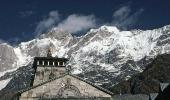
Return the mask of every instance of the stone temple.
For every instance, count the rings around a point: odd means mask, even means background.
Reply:
[[[34,59],[33,68],[35,69],[35,73],[31,80],[30,87],[26,89],[19,91],[16,97],[15,96],[15,100],[112,100],[112,97],[113,93],[103,88],[81,78],[77,76],[70,73],[71,66],[67,66],[66,64],[68,60],[69,59],[63,58],[52,57],[51,54],[50,50],[48,50],[47,55],[47,57],[35,57]]]

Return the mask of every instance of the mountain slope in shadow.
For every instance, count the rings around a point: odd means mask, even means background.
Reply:
[[[146,66],[146,69],[141,73],[137,74],[133,76],[128,80],[121,82],[110,89],[113,93],[118,94],[123,94],[127,93],[134,94],[143,94],[158,93],[160,88],[160,83],[170,83],[170,54],[164,54],[162,55],[158,55],[153,61],[153,62]]]

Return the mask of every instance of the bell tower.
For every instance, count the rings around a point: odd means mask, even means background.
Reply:
[[[49,80],[62,75],[65,74],[66,61],[67,63],[68,59],[64,58],[62,58],[52,57],[52,54],[50,49],[48,49],[47,53],[47,57],[35,57],[34,60],[33,67],[35,71],[31,81],[31,86],[37,85],[41,83]]]

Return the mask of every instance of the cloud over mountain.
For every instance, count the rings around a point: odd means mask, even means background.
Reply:
[[[49,13],[49,14],[47,18],[39,22],[36,28],[35,33],[39,35],[40,34],[45,31],[46,31],[54,26],[54,25],[61,30],[63,30],[71,33],[75,33],[81,31],[88,30],[86,29],[92,28],[96,26],[96,20],[94,15],[85,15],[73,14],[69,15],[66,19],[61,20],[60,15],[62,15],[57,12],[59,11],[52,11],[50,12]]]
[[[128,5],[124,6],[123,6],[116,10],[113,14],[113,19],[112,24],[118,26],[119,27],[126,28],[131,25],[133,25],[138,21],[139,17],[139,15],[141,15],[144,10],[145,9],[141,8],[132,13],[132,10],[129,5],[127,6]]]
[[[73,14],[69,16],[64,20],[60,23],[58,24],[57,28],[62,29],[70,33],[74,33],[88,29],[96,26],[96,21],[94,16],[92,15],[85,16],[81,15]]]
[[[60,17],[58,16],[60,16],[58,12],[59,11],[53,11],[49,12],[49,14],[47,18],[39,22],[35,30],[35,33],[38,34],[42,33],[44,31],[48,30],[50,28],[60,20]]]
[[[35,33],[39,35],[40,34],[49,29],[53,27],[55,27],[61,30],[74,34],[78,32],[81,32],[87,30],[87,29],[96,27],[98,22],[97,22],[99,18],[95,17],[95,15],[87,15],[73,14],[66,16],[66,19],[59,17],[63,15],[61,13],[60,15],[56,9],[55,11],[53,11],[49,12],[48,17],[39,22],[39,23],[36,28]],[[141,15],[144,10],[143,8],[139,9],[135,10],[137,11],[132,11],[130,5],[125,5],[119,8],[115,11],[114,12],[112,18],[113,16],[113,20],[110,22],[105,22],[102,24],[107,23],[108,23],[115,26],[123,28],[128,28],[126,27],[132,26],[138,21],[139,17],[139,15]]]

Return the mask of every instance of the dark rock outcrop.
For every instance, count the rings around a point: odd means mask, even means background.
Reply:
[[[161,55],[158,55],[153,61],[153,62],[146,66],[146,69],[141,73],[135,75],[128,80],[126,81],[120,82],[120,83],[116,85],[112,88],[111,89],[112,92],[118,94],[121,92],[122,94],[126,93],[135,94],[144,93],[142,94],[158,93],[159,91],[160,83],[170,83],[170,54],[165,54]]]
[[[169,85],[162,91],[160,91],[160,92],[156,98],[155,100],[170,100],[170,85]]]

